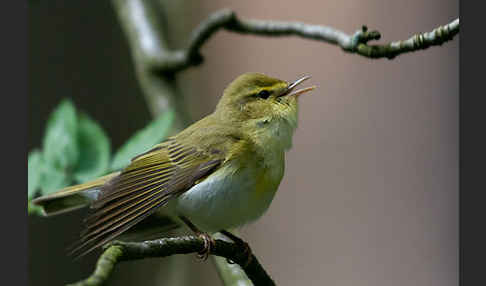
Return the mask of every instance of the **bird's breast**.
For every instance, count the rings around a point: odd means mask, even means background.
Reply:
[[[237,227],[257,219],[268,209],[282,178],[284,173],[284,158],[283,153],[278,160],[269,165],[264,162],[257,160],[241,162],[241,161],[230,162],[180,196],[177,200],[175,211],[179,214],[187,217],[199,228],[204,231],[213,232]]]

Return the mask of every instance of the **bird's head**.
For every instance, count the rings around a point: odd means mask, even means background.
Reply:
[[[260,73],[246,73],[238,77],[227,86],[217,106],[216,111],[224,113],[241,122],[249,120],[263,121],[284,120],[295,121],[297,117],[298,103],[298,97],[303,94],[315,88],[315,86],[296,90],[296,87],[304,81],[311,77],[306,76],[290,83],[282,80],[270,77]]]
[[[288,82],[278,79],[270,77],[260,73],[245,73],[237,78],[228,85],[223,94],[216,108],[216,113],[220,115],[226,121],[230,121],[234,124],[236,123],[245,131],[259,136],[267,134],[273,136],[288,133],[290,138],[297,125],[298,99],[299,96],[315,88],[315,86],[299,89],[295,88],[304,81],[311,77],[306,76],[292,82]]]

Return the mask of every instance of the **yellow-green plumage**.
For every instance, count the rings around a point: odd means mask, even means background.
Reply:
[[[120,172],[100,180],[59,192],[57,196],[67,200],[75,189],[75,194],[89,200],[94,211],[87,218],[80,242],[72,250],[76,253],[85,253],[117,237],[150,216],[169,218],[176,224],[181,224],[181,217],[188,219],[201,231],[213,232],[236,227],[256,219],[264,213],[270,204],[284,174],[284,152],[291,147],[293,131],[297,126],[297,97],[312,88],[291,92],[299,82],[292,84],[257,73],[248,73],[237,78],[225,90],[214,112],[146,152],[134,158],[129,166]],[[34,202],[45,207],[50,204],[55,194],[50,197],[39,198]],[[87,194],[96,188],[97,194]]]

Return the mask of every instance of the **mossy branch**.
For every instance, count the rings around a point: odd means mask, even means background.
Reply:
[[[116,241],[109,244],[104,247],[104,251],[98,260],[95,270],[92,275],[85,279],[76,283],[69,286],[94,286],[103,285],[107,280],[118,262],[148,258],[165,257],[177,254],[184,254],[197,253],[204,248],[204,240],[198,236],[181,236],[183,237],[167,238],[142,242],[122,242]],[[252,253],[249,259],[244,245],[225,241],[220,239],[215,239],[214,247],[211,248],[211,254],[229,259],[240,266],[254,285],[275,285],[274,281],[270,277],[259,263],[256,257]]]

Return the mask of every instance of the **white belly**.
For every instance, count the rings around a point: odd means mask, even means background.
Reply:
[[[274,183],[263,192],[256,192],[256,175],[251,172],[258,172],[259,168],[246,168],[237,170],[230,165],[223,167],[200,183],[196,185],[186,192],[179,196],[172,206],[175,213],[186,217],[202,231],[207,232],[215,232],[225,229],[229,229],[237,227],[252,221],[260,217],[268,208],[283,176],[284,161],[281,166],[277,167],[274,171],[270,172],[269,176],[274,176],[275,185]]]

